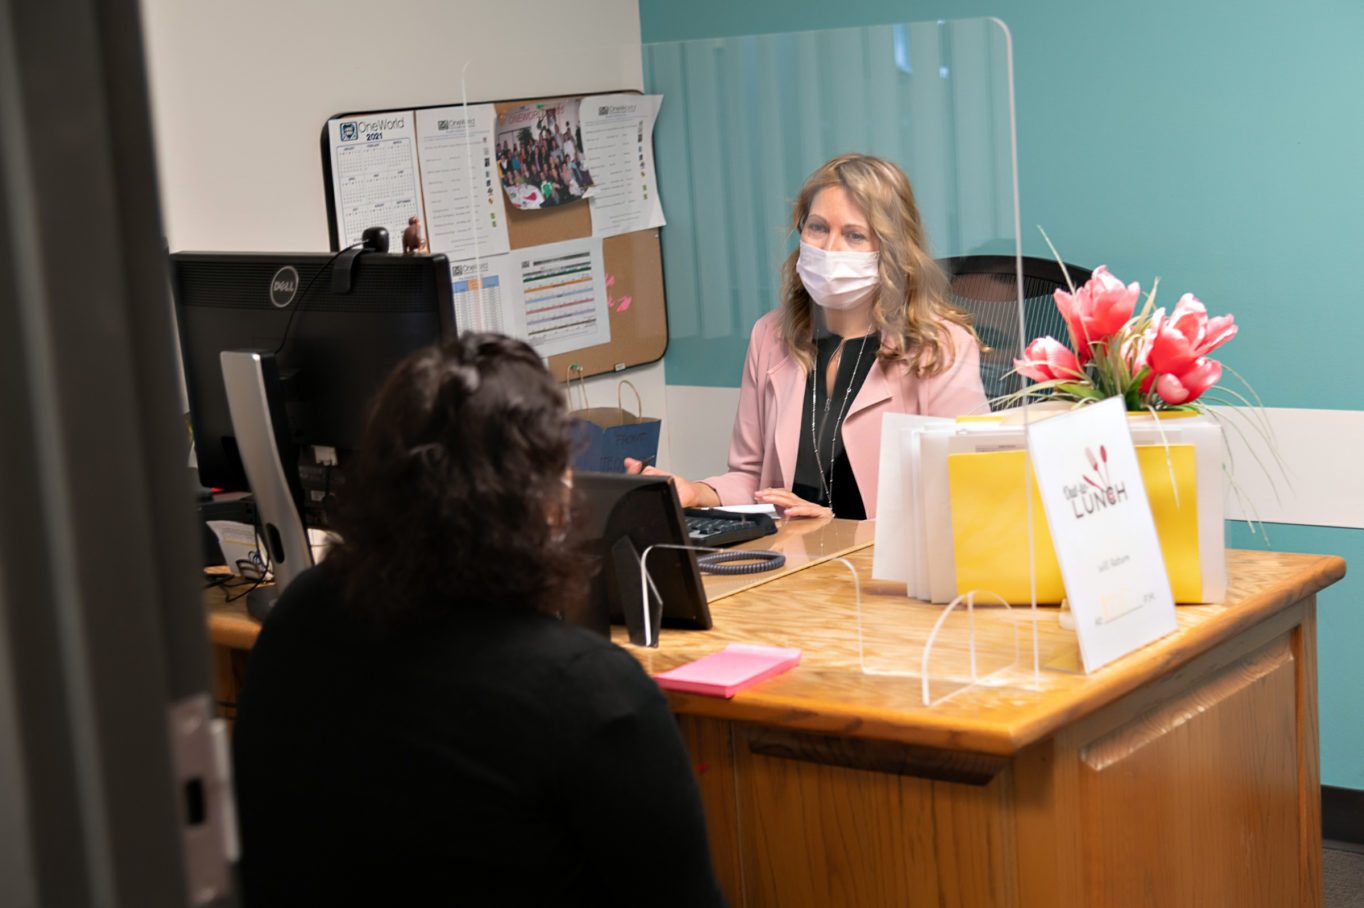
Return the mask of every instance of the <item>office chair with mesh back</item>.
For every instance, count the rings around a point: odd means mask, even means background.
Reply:
[[[991,349],[981,354],[981,373],[986,395],[991,400],[1021,389],[1023,380],[1020,376],[1007,374],[1013,369],[1013,361],[1027,344],[1036,338],[1049,335],[1069,344],[1067,328],[1055,305],[1053,294],[1056,289],[1067,289],[1067,281],[1058,262],[1049,259],[1022,257],[1025,336],[1020,339],[1017,306],[1016,259],[1006,255],[972,255],[938,260],[949,280],[948,302],[970,313],[982,342]],[[1068,264],[1066,269],[1074,286],[1078,287],[1090,279],[1091,270]]]

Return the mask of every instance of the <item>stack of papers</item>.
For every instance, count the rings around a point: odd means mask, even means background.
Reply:
[[[722,650],[658,675],[656,679],[660,686],[667,689],[731,699],[738,691],[792,668],[799,663],[802,650],[733,643]]]
[[[1012,604],[1041,603],[1057,603],[1066,595],[1045,514],[1027,463],[1025,428],[1021,422],[969,420],[890,414],[883,421],[873,574],[876,579],[904,582],[909,597],[942,604],[972,590],[994,593]],[[1165,420],[1138,418],[1129,421],[1176,602],[1215,602],[1225,597],[1223,437],[1219,425],[1204,416]]]

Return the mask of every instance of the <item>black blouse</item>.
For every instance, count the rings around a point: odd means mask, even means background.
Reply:
[[[816,338],[816,366],[810,375],[805,388],[800,437],[792,491],[803,499],[831,507],[836,517],[861,520],[867,518],[861,493],[842,442],[842,423],[873,365],[880,346],[878,333],[847,339],[832,335]],[[821,380],[840,344],[843,348],[833,384],[833,395],[826,393],[825,381]]]
[[[339,590],[325,563],[299,576],[273,610],[251,655],[234,737],[246,906],[389,905],[719,906],[725,903],[713,873],[698,790],[690,758],[662,693],[630,654],[582,629],[514,608],[452,609],[452,619],[414,632],[377,637],[339,606]]]

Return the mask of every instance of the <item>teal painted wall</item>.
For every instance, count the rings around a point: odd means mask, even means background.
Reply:
[[[1252,535],[1242,523],[1230,522],[1229,545],[1246,549],[1339,554],[1348,562],[1347,577],[1318,596],[1319,718],[1321,746],[1322,784],[1364,790],[1364,562],[1364,530],[1274,524],[1265,526],[1265,535]]]
[[[953,256],[988,250],[1012,253],[1015,247],[1007,30],[994,19],[971,19],[648,44],[643,55],[645,87],[665,99],[654,133],[660,192],[669,222],[662,239],[669,310],[668,380],[671,384],[734,387],[753,324],[779,297],[780,267],[797,242],[791,231],[792,203],[808,175],[831,157],[851,151],[875,154],[900,164],[913,180],[918,206],[936,256]]]
[[[1243,329],[1223,359],[1250,380],[1270,407],[1364,409],[1358,366],[1364,334],[1364,302],[1355,288],[1355,267],[1364,235],[1364,5],[1352,0],[1309,0],[1297,5],[1255,0],[1235,5],[1150,0],[1140,4],[1099,4],[1077,0],[800,3],[787,0],[639,0],[644,43],[992,15],[1007,23],[1013,36],[1024,254],[1047,255],[1035,226],[1044,225],[1069,261],[1108,267],[1125,280],[1148,284],[1158,274],[1166,301],[1192,290],[1215,312],[1233,311]],[[1320,666],[1323,784],[1364,789],[1364,584],[1349,578],[1320,597]],[[1364,531],[1283,526],[1269,528],[1276,549],[1334,552],[1364,568]],[[702,371],[717,378],[702,383],[738,386],[739,367],[732,345],[719,344],[713,356],[694,345],[669,354],[669,375]],[[686,318],[699,304],[670,289],[669,316]],[[1250,537],[1234,528],[1233,544],[1249,546]]]

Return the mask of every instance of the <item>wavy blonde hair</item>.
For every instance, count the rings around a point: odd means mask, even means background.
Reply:
[[[793,209],[792,229],[800,236],[815,196],[824,189],[838,185],[864,214],[879,246],[880,289],[871,308],[871,322],[882,338],[878,358],[887,363],[906,363],[918,377],[940,374],[952,364],[955,354],[946,323],[960,325],[980,344],[969,314],[946,303],[947,277],[927,250],[927,241],[911,185],[902,170],[894,164],[870,155],[845,154],[831,160],[812,173],[801,189]],[[783,263],[781,334],[792,356],[808,371],[814,367],[813,302],[796,272],[799,247]]]

